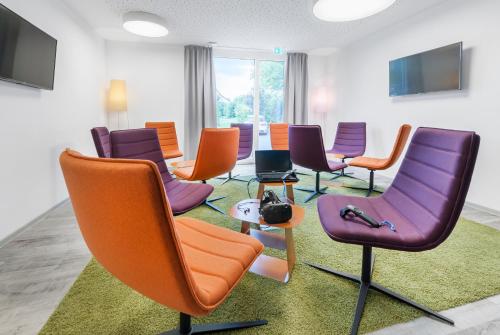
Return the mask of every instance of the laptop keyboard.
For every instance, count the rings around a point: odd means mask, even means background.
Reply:
[[[284,173],[259,173],[258,176],[263,179],[281,179],[284,175]]]

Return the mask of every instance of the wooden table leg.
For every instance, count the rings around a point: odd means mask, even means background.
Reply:
[[[242,221],[241,224],[241,233],[245,234],[249,234],[250,232],[250,223],[246,222],[247,221]]]
[[[260,202],[262,199],[264,194],[265,186],[263,183],[259,183],[257,197],[256,197]],[[258,223],[255,227],[256,230],[261,230],[262,228]]]
[[[292,272],[296,261],[296,257],[295,244],[293,236],[293,232],[292,228],[288,228],[286,229],[285,230],[285,236],[287,253],[288,271],[290,277]]]
[[[286,185],[286,189],[287,197],[291,202],[292,204],[296,203],[294,201],[294,196],[293,185]]]
[[[258,191],[256,199],[257,198],[258,200],[262,200],[263,194],[264,194],[265,186],[263,183],[259,183]]]

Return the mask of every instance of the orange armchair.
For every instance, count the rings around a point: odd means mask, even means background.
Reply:
[[[411,130],[411,126],[407,124],[403,124],[399,129],[397,137],[391,153],[389,157],[385,158],[376,158],[361,156],[355,158],[349,162],[349,166],[361,167],[369,170],[370,172],[369,186],[367,190],[367,197],[369,197],[373,191],[374,192],[381,193],[374,189],[374,172],[380,170],[385,170],[393,166],[398,160],[402,153],[404,149],[410,134]],[[356,189],[360,188],[346,186],[346,187]]]
[[[273,150],[289,150],[288,130],[289,126],[287,123],[270,123],[270,131],[271,145]]]
[[[145,127],[148,128],[153,128],[157,129],[160,144],[163,154],[164,159],[169,159],[181,157],[184,155],[179,149],[175,125],[175,122],[146,122]]]
[[[210,179],[232,171],[237,161],[240,131],[239,128],[206,128],[202,130],[196,159],[190,166],[180,166],[172,172],[179,178],[190,181],[201,181],[205,184],[207,179]],[[224,212],[216,206],[211,203],[226,197],[220,197],[211,199],[205,201],[205,205],[219,212],[224,214]]]
[[[113,275],[134,290],[159,303],[180,312],[180,328],[167,334],[192,334],[245,328],[267,324],[265,320],[236,323],[208,325],[191,325],[191,316],[206,316],[217,308],[229,295],[264,249],[263,245],[252,237],[190,218],[174,218],[162,182],[161,176],[155,164],[149,161],[139,160],[89,158],[68,150],[60,155],[60,162],[77,220],[86,243],[96,260]]]

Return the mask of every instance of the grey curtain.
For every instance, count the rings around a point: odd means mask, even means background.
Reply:
[[[291,124],[308,124],[308,104],[307,100],[308,94],[308,55],[303,53],[288,53],[286,67],[285,90],[285,101],[284,122],[287,122]]]
[[[185,75],[185,146],[184,150],[186,159],[195,159],[201,132],[202,128],[216,127],[216,95],[215,78],[212,52],[212,48],[190,45],[185,47],[184,59]]]

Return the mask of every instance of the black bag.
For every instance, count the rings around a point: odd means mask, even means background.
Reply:
[[[286,223],[291,219],[292,215],[292,207],[288,204],[282,202],[276,194],[272,191],[269,190],[264,192],[263,199],[261,199],[259,211],[265,222],[269,224],[275,224]]]

